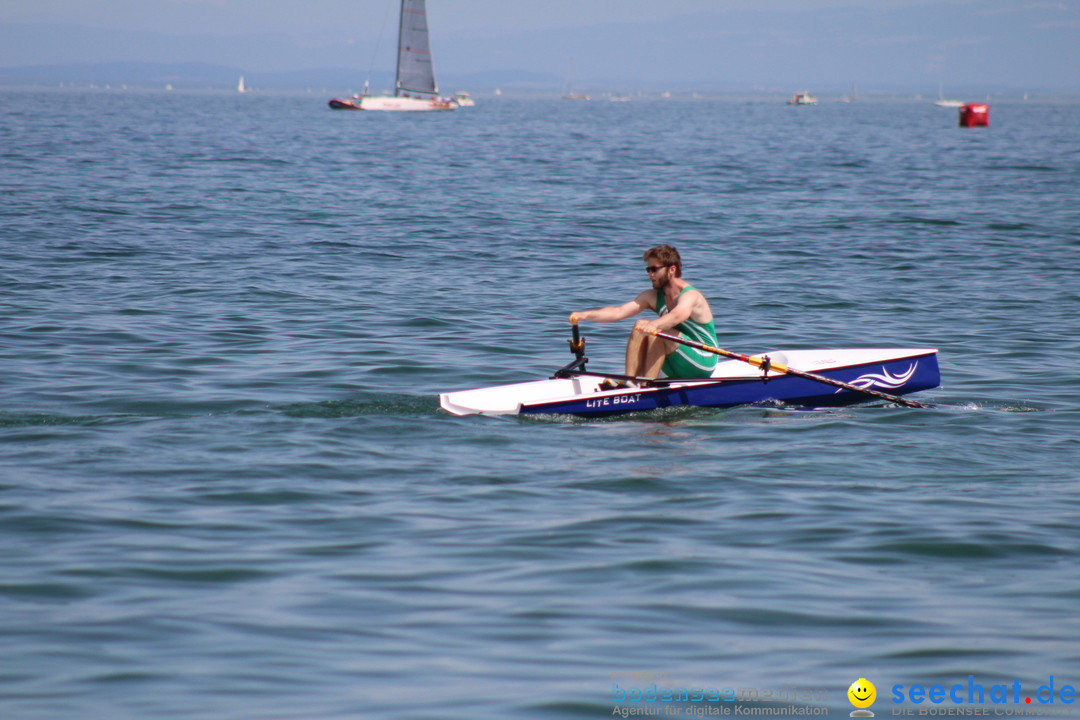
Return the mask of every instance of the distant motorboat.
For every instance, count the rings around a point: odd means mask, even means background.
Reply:
[[[475,101],[473,100],[468,92],[455,92],[452,99],[457,103],[459,107],[471,107],[475,105]]]
[[[793,97],[787,101],[787,104],[792,105],[816,105],[819,101],[808,92],[801,92],[799,93],[795,93]]]
[[[359,110],[363,109],[360,105],[361,96],[355,94],[352,98],[345,100],[334,98],[329,101],[329,106],[331,109],[350,110]]]

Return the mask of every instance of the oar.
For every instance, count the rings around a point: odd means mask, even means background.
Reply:
[[[814,373],[799,370],[770,360],[766,357],[749,356],[657,331],[652,331],[651,334],[659,338],[748,363],[763,369],[767,372],[771,369],[783,373],[823,383],[843,389],[868,395],[880,399],[914,408],[932,408],[933,406],[924,404],[868,388],[864,388],[845,382]]]

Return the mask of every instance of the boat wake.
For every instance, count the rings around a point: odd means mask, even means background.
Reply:
[[[291,404],[274,408],[279,412],[290,417],[301,418],[341,418],[378,415],[438,415],[438,404],[432,397],[392,393],[363,393],[359,396],[346,399]]]
[[[42,427],[88,427],[136,424],[150,422],[185,420],[196,418],[232,417],[277,414],[295,418],[324,418],[329,419],[368,416],[435,416],[440,414],[437,402],[431,396],[396,393],[367,392],[343,399],[272,405],[210,408],[177,405],[171,406],[160,405],[153,410],[142,412],[123,412],[79,415],[42,411],[0,411],[0,430]]]

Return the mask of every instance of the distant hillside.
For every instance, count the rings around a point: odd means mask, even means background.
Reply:
[[[191,87],[235,87],[241,73],[232,68],[201,63],[162,63],[113,62],[109,63],[71,63],[51,65],[40,65],[17,68],[0,68],[0,83],[10,85],[56,85],[60,84],[162,87],[168,84]]]
[[[240,75],[244,76],[246,86],[255,89],[321,89],[330,92],[345,94],[361,91],[366,77],[358,71],[344,68],[322,68],[284,72],[254,72],[235,67],[197,63],[159,63],[114,62],[110,63],[73,63],[0,68],[0,86],[42,86],[55,87],[60,85],[162,88],[168,85],[176,89],[235,89]],[[448,92],[459,89],[489,90],[497,88],[512,89],[559,88],[560,78],[554,75],[521,71],[496,71],[494,72],[447,74],[440,79],[440,86]],[[371,88],[375,93],[393,88],[393,73],[377,72],[371,76]]]

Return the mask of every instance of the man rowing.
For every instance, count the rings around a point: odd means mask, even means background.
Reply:
[[[652,286],[626,304],[570,313],[569,322],[574,325],[582,321],[615,322],[631,317],[647,309],[653,309],[659,316],[654,320],[638,319],[627,343],[625,372],[627,376],[657,378],[661,372],[672,378],[698,378],[710,376],[718,360],[718,355],[655,337],[652,333],[675,331],[684,338],[712,346],[717,345],[713,313],[704,295],[683,279],[681,259],[675,247],[666,244],[648,249],[643,255]]]

